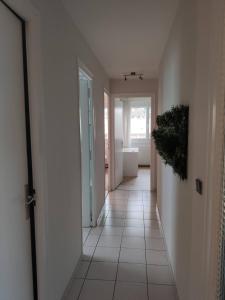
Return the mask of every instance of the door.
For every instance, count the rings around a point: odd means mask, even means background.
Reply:
[[[33,263],[35,268],[35,241],[33,235],[31,245],[31,232],[34,233],[34,218],[32,177],[31,154],[29,124],[29,112],[26,71],[25,30],[25,24],[11,11],[0,1],[0,37],[1,41],[0,54],[0,167],[0,257],[0,264],[1,268],[0,277],[0,299],[5,300],[27,300],[36,299],[35,292],[33,295],[32,274],[32,258],[31,253],[33,253]],[[29,183],[30,208],[29,209],[32,216],[32,220],[28,218],[27,206],[25,204],[25,186]],[[33,279],[36,280],[33,272]],[[36,281],[34,285],[36,288]]]
[[[109,97],[107,93],[104,93],[104,127],[105,145],[105,195],[106,197],[110,189],[110,184],[109,180],[110,174],[110,156],[109,137]]]
[[[115,99],[114,108],[114,126],[115,146],[115,187],[117,187],[123,180],[123,105],[122,101],[118,98]]]
[[[92,160],[93,152],[92,148],[93,142],[93,135],[92,130],[93,132],[92,119],[93,113],[91,95],[91,82],[81,70],[79,74],[80,80],[80,93],[79,97],[80,105],[80,128],[81,150],[81,161],[82,183],[82,227],[90,227],[92,220],[92,166],[93,158]]]

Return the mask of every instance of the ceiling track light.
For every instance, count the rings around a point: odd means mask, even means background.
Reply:
[[[143,74],[141,73],[132,72],[128,73],[122,74],[120,75],[123,76],[125,81],[127,81],[128,78],[134,78],[135,77],[139,79],[139,80],[143,80]]]

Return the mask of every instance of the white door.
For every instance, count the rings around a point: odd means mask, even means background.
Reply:
[[[33,300],[32,275],[30,237],[30,230],[29,219],[26,219],[25,200],[25,186],[28,182],[27,173],[26,142],[25,114],[24,105],[23,58],[21,28],[21,23],[17,17],[7,8],[0,2],[0,88],[0,270],[0,299],[5,300]]]
[[[82,175],[82,227],[90,227],[91,223],[91,214],[92,210],[91,206],[92,200],[92,194],[91,171],[91,154],[92,150],[91,143],[92,137],[91,133],[92,127],[90,116],[91,118],[91,109],[89,93],[89,81],[80,71],[80,93],[79,97],[80,105],[80,127],[81,149],[81,163],[82,171],[81,169]]]
[[[114,121],[115,149],[115,187],[116,187],[122,182],[123,178],[123,104],[121,100],[117,98],[115,99],[114,108],[114,117],[115,123]]]

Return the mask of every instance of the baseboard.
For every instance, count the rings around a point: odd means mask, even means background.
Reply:
[[[61,299],[62,300],[68,300],[72,298],[69,298],[70,294],[72,288],[74,283],[75,283],[76,277],[75,275],[77,270],[77,267],[82,260],[82,255],[81,255],[77,263],[70,279],[65,290]]]
[[[97,221],[97,226],[101,226],[104,222],[106,217],[107,210],[106,212],[106,205],[104,201],[104,204],[102,208],[98,218]]]
[[[160,219],[162,234],[163,232],[164,242],[167,254],[169,257],[168,247],[167,246],[167,242],[165,236],[164,229],[161,219],[161,217],[158,206],[157,207],[157,213],[159,219]],[[178,292],[175,279],[174,272],[173,267],[172,269],[171,260],[169,256],[170,262],[168,263],[170,263],[170,267],[174,283],[175,283],[176,295],[176,300],[179,300]]]

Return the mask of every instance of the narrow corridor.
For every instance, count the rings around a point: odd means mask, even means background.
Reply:
[[[177,299],[174,283],[166,250],[162,231],[156,208],[156,195],[147,191],[138,191],[118,190],[110,193],[106,201],[106,217],[101,226],[91,229],[85,229],[83,233],[84,239],[83,257],[77,268],[75,284],[70,295],[70,300],[112,300],[173,300]]]

